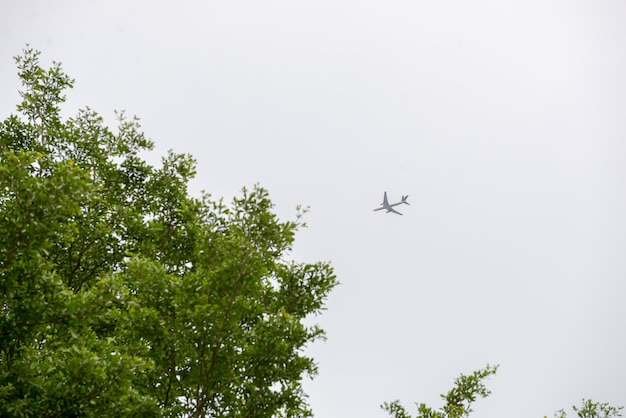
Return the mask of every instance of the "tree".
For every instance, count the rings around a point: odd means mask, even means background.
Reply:
[[[488,396],[491,392],[486,388],[483,382],[486,378],[496,373],[499,365],[492,366],[488,365],[486,367],[474,372],[470,375],[461,375],[455,381],[455,386],[446,395],[440,395],[446,403],[438,411],[428,407],[423,403],[417,404],[419,414],[414,418],[464,418],[469,416],[472,411],[471,406],[478,396],[483,398]],[[614,407],[607,403],[601,403],[583,399],[582,406],[578,408],[574,406],[572,407],[579,418],[616,418],[621,416],[622,407]],[[397,399],[391,403],[386,402],[380,406],[394,418],[412,418]],[[553,414],[555,418],[566,418],[566,412],[562,409]]]
[[[298,210],[295,221],[283,222],[274,215],[268,193],[257,185],[227,205],[205,194],[198,199],[187,194],[187,183],[195,174],[195,161],[189,156],[169,152],[159,168],[149,165],[139,156],[153,148],[142,132],[138,121],[118,112],[118,132],[111,131],[96,112],[86,107],[76,117],[63,120],[59,112],[67,91],[74,83],[56,62],[46,70],[39,63],[40,52],[27,47],[16,60],[23,89],[17,115],[11,115],[0,124],[0,259],[0,415],[9,417],[82,416],[258,416],[311,416],[301,385],[302,377],[316,374],[315,362],[301,352],[306,345],[325,336],[322,329],[304,324],[303,319],[322,310],[324,301],[337,282],[327,263],[299,264],[287,259],[297,230],[305,225]]]
[[[620,412],[624,407],[614,407],[607,403],[593,402],[592,400],[584,399],[583,398],[581,407],[572,406],[572,408],[576,413],[579,418],[613,418],[622,416]],[[557,418],[566,418],[567,414],[562,408],[553,415]]]
[[[461,374],[455,381],[455,386],[446,394],[439,395],[446,402],[439,410],[435,410],[427,406],[423,403],[417,404],[418,414],[415,418],[460,418],[467,417],[472,411],[471,406],[478,396],[483,398],[489,395],[490,391],[486,387],[483,382],[486,378],[496,373],[499,366],[494,366],[486,365],[486,367],[474,372],[470,375],[465,375]],[[412,418],[405,409],[398,400],[389,403],[386,402],[380,406],[394,418]]]

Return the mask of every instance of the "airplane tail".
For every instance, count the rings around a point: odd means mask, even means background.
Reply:
[[[408,205],[410,204],[406,201],[408,197],[408,195],[404,196],[402,196],[401,203],[403,203]]]

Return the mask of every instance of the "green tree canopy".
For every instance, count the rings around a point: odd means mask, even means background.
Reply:
[[[455,381],[455,386],[446,394],[439,395],[445,402],[443,406],[438,410],[429,407],[423,403],[417,404],[418,415],[415,418],[459,418],[468,417],[472,411],[471,406],[479,396],[483,398],[491,394],[484,384],[484,380],[497,372],[498,365],[493,366],[487,365],[486,367],[474,372],[470,375],[461,375]],[[394,418],[411,418],[411,416],[401,404],[398,400],[391,402],[385,402],[381,407]]]
[[[484,380],[490,376],[495,375],[499,366],[486,365],[486,367],[478,370],[469,375],[462,375],[454,381],[455,385],[447,394],[440,395],[445,404],[437,410],[429,407],[425,403],[416,404],[418,412],[415,418],[468,418],[472,411],[471,407],[478,397],[484,398],[492,394],[485,386]],[[616,418],[621,416],[620,411],[624,408],[612,406],[608,403],[595,402],[583,399],[581,407],[572,406],[579,418]],[[413,418],[399,401],[390,402],[385,402],[380,406],[393,418]],[[562,409],[554,413],[554,418],[567,418],[566,412]]]
[[[582,418],[616,418],[622,416],[621,411],[624,407],[617,407],[613,406],[608,403],[597,402],[587,399],[583,399],[580,407],[572,406],[572,408],[576,414],[577,417]],[[554,414],[554,418],[565,418],[568,416],[563,408]]]
[[[17,111],[0,124],[0,255],[0,415],[9,417],[150,416],[290,417],[312,415],[300,383],[305,376],[317,373],[314,361],[303,353],[304,346],[324,336],[320,327],[305,325],[303,319],[322,310],[324,301],[338,281],[327,263],[295,263],[288,258],[296,230],[303,226],[300,210],[293,221],[279,221],[266,191],[258,186],[243,191],[229,206],[208,196],[190,197],[186,186],[195,173],[195,161],[189,156],[170,152],[156,168],[140,157],[154,146],[141,132],[138,120],[119,113],[116,133],[108,128],[97,113],[87,107],[65,121],[59,113],[67,91],[74,83],[56,62],[48,69],[41,67],[39,52],[27,47],[16,61],[23,88]]]

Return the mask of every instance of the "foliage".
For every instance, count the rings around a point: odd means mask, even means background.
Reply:
[[[592,400],[584,399],[583,398],[581,407],[572,406],[572,408],[576,413],[579,418],[614,418],[622,416],[620,412],[624,407],[614,407],[607,403],[593,402]],[[562,408],[553,415],[557,418],[566,418],[567,414]]]
[[[487,390],[483,382],[488,376],[496,374],[499,365],[492,366],[488,365],[486,367],[474,372],[470,376],[462,375],[455,380],[455,386],[446,395],[440,395],[445,401],[445,405],[436,411],[422,403],[417,404],[418,414],[415,418],[461,418],[468,417],[472,411],[471,406],[478,396],[483,398],[488,396],[491,392]],[[614,407],[607,403],[595,402],[583,399],[582,406],[573,408],[579,418],[616,418],[621,416],[622,407]],[[411,418],[411,416],[397,400],[389,403],[385,402],[381,407],[393,418]],[[566,412],[562,409],[553,414],[555,418],[566,418]]]
[[[324,336],[321,328],[305,325],[303,319],[322,310],[325,299],[336,283],[331,267],[325,263],[303,264],[286,260],[303,215],[300,211],[293,222],[281,222],[273,212],[267,192],[258,186],[244,192],[228,206],[207,196],[189,197],[186,184],[195,175],[195,161],[189,156],[170,152],[157,168],[146,163],[140,155],[152,149],[152,143],[142,135],[138,121],[118,112],[118,132],[111,131],[96,112],[88,108],[63,121],[59,108],[73,82],[56,62],[47,70],[39,64],[40,53],[27,47],[16,60],[23,87],[18,112],[0,123],[0,249],[0,417],[163,416],[286,417],[311,415],[301,384],[302,377],[316,374],[315,363],[301,352],[306,345]]]
[[[432,409],[423,403],[417,404],[418,414],[415,418],[458,418],[467,417],[472,411],[471,406],[478,396],[484,398],[490,394],[483,382],[487,377],[496,373],[498,365],[493,366],[487,365],[486,367],[474,372],[470,375],[465,375],[461,374],[455,381],[455,386],[446,394],[439,395],[445,402],[444,406],[437,410]],[[398,400],[389,403],[385,402],[381,407],[394,418],[412,418],[405,409]]]

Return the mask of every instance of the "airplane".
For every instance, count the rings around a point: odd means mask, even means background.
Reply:
[[[402,214],[396,210],[392,208],[396,206],[403,204],[409,204],[406,200],[408,197],[408,195],[402,197],[401,201],[395,203],[389,204],[387,197],[387,193],[385,191],[384,193],[384,197],[383,202],[382,202],[380,207],[373,209],[374,211],[385,210],[388,212],[386,213],[392,212],[399,215],[403,215]]]

